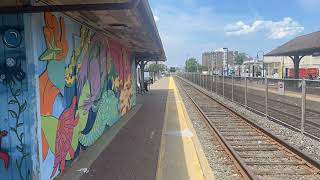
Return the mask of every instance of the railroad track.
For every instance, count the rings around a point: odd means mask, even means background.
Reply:
[[[280,102],[269,98],[268,105],[269,103],[268,110],[268,114],[269,118],[276,120],[275,122],[281,123],[284,125],[288,125],[295,128],[293,130],[299,130],[301,125],[301,107],[296,106],[284,102]],[[310,109],[306,109],[306,113],[305,130],[309,136],[315,139],[319,140],[320,136],[320,126],[319,121],[320,117],[320,113]],[[265,103],[264,105],[265,98],[261,96],[253,94],[248,94],[247,106],[249,110],[250,110],[261,115],[265,113]],[[234,101],[239,103],[240,105],[244,106],[244,97],[239,95],[238,92],[242,92],[239,94],[244,94],[244,90],[239,88],[235,88]],[[231,100],[231,87],[225,86],[225,97]],[[222,95],[222,89],[221,86],[218,90],[219,94]]]
[[[176,78],[180,87],[187,95],[204,118],[208,126],[212,131],[215,136],[217,136],[223,147],[235,164],[242,179],[320,179],[320,164],[316,161],[283,141],[282,141],[272,134],[257,126],[250,121],[246,120],[238,114],[195,87],[180,78]]]

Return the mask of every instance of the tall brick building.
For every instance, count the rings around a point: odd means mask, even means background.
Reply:
[[[214,69],[216,68],[220,71],[218,72],[222,71],[223,66],[226,70],[228,63],[229,69],[234,69],[235,62],[235,58],[238,54],[238,51],[228,51],[228,62],[227,59],[227,52],[225,51],[221,48],[211,52],[204,52],[202,55],[202,65],[208,67],[208,69]]]

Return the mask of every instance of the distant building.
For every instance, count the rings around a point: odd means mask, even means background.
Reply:
[[[264,62],[266,71],[266,76],[272,78],[274,74],[278,74],[280,79],[281,78],[293,78],[293,70],[294,66],[292,61],[289,57],[285,56],[277,56],[273,57],[271,56],[267,56],[264,58]],[[314,77],[319,77],[320,60],[320,56],[306,56],[301,60],[300,64],[299,77],[302,78],[307,78],[311,75]]]
[[[204,52],[202,55],[202,64],[203,66],[207,66],[209,70],[209,66],[210,68],[211,66],[210,62],[211,64],[213,57],[213,52]]]
[[[224,68],[225,71],[226,70],[228,65],[230,71],[235,70],[235,58],[238,54],[238,51],[228,51],[228,55],[227,57],[227,52],[223,49],[222,48],[211,52],[204,52],[202,55],[202,64],[203,66],[207,66],[209,70],[213,69],[217,71],[215,72],[221,74]]]
[[[263,70],[264,66],[263,61],[259,61],[256,59],[251,58],[253,57],[246,57],[246,59],[240,67],[240,69],[236,71],[238,72],[236,74],[237,76],[250,77],[263,77],[265,75],[265,71]],[[240,72],[238,71],[240,70]]]

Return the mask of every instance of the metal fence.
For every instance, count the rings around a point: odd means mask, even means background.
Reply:
[[[207,90],[241,105],[248,109],[291,128],[297,130],[314,138],[320,141],[320,81],[316,80],[286,79],[255,78],[251,77],[217,76],[219,75],[207,75],[196,73],[185,73],[178,75],[181,77],[190,81]]]

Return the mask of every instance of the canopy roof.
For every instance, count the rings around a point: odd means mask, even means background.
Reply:
[[[165,61],[166,59],[164,50],[153,16],[148,0],[39,0],[33,6],[29,6],[23,3],[28,1],[20,0],[16,1],[8,0],[1,0],[0,9],[0,13],[12,13],[18,11],[28,13],[46,11],[64,12],[66,14],[77,21],[109,36],[112,38],[117,40],[131,49],[139,60],[156,61]]]
[[[265,55],[266,56],[303,56],[312,55],[320,52],[320,31],[316,32],[315,32],[297,37],[284,44]]]

